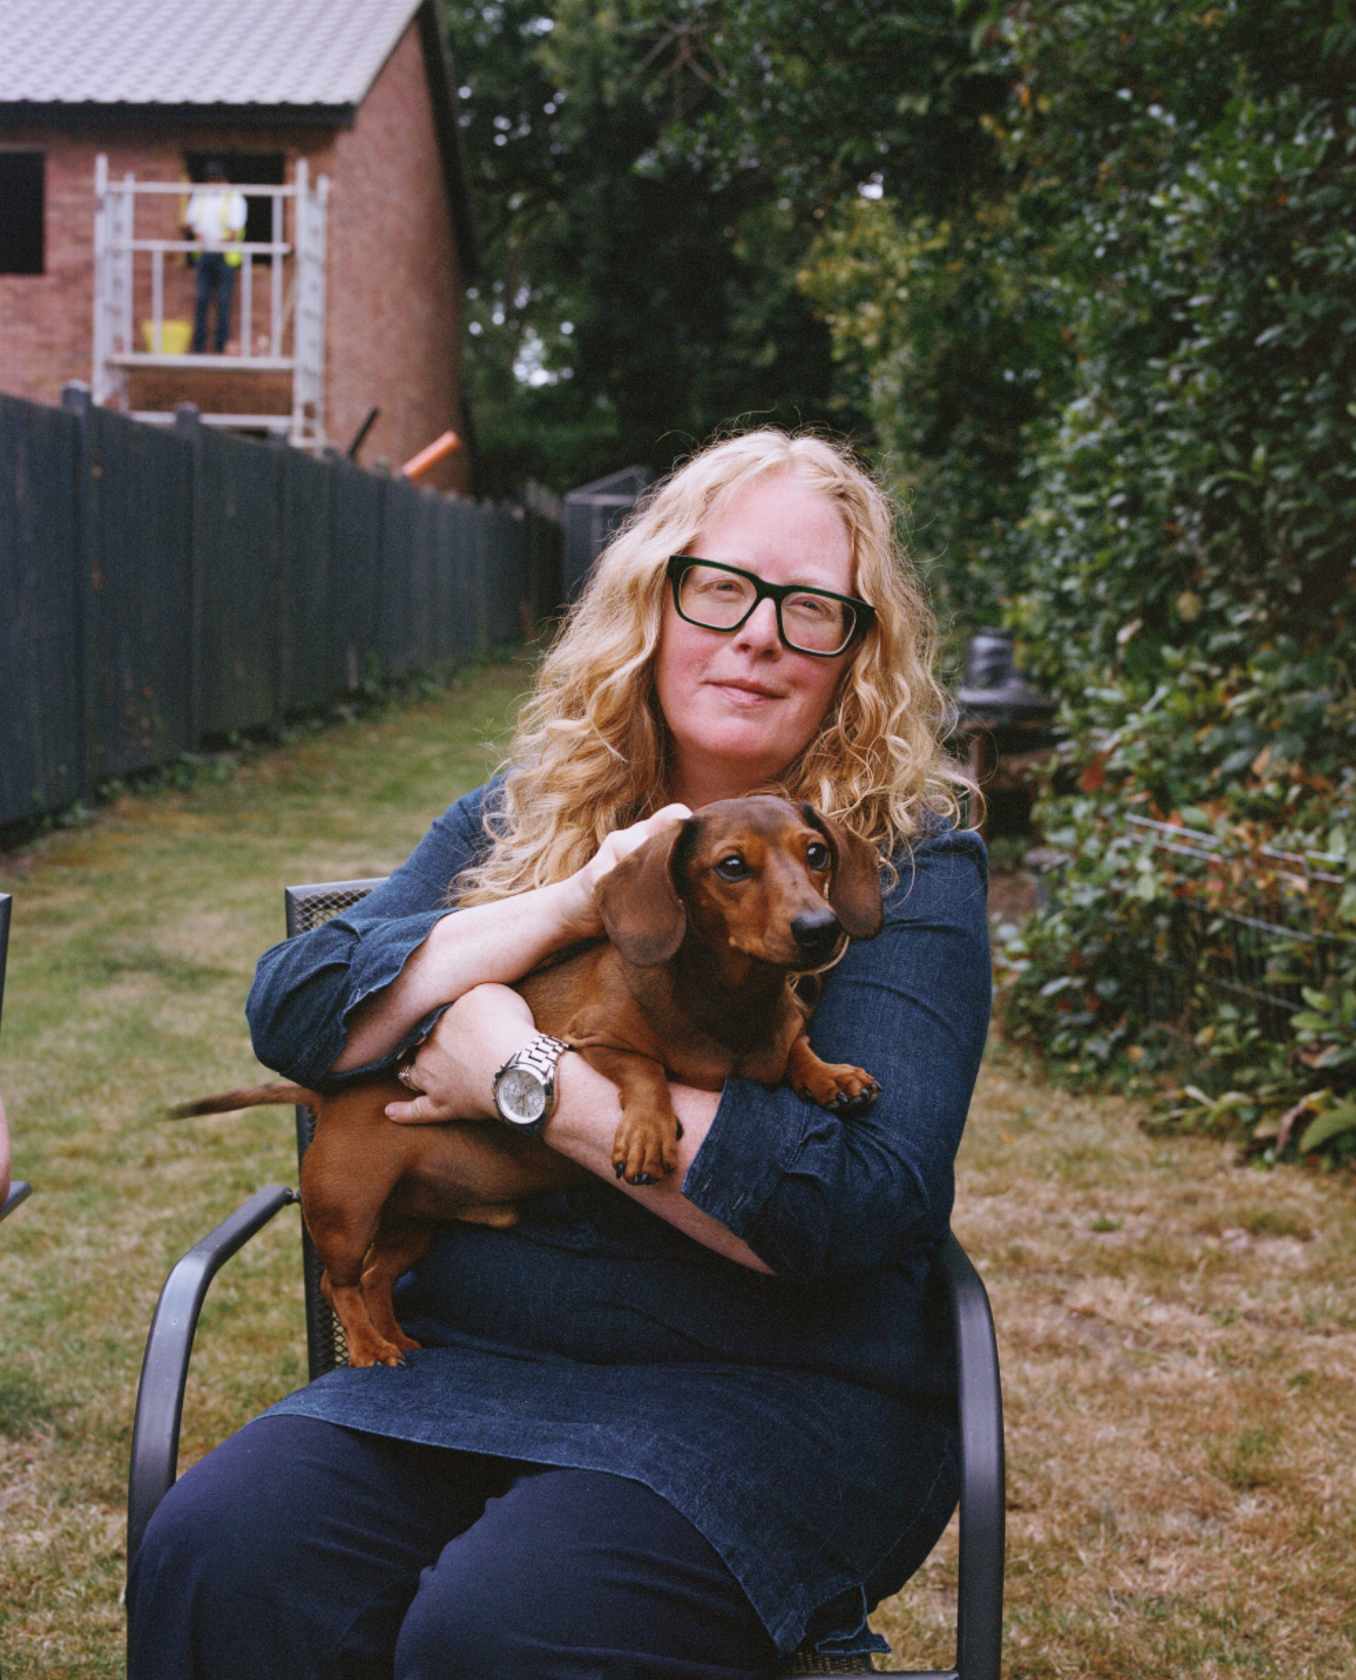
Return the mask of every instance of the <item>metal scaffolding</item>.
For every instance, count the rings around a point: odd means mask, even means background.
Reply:
[[[242,196],[271,199],[271,239],[231,245],[241,258],[237,299],[238,351],[223,354],[191,353],[184,347],[170,348],[166,328],[166,258],[175,262],[203,248],[194,239],[137,236],[137,202],[170,196],[183,201],[193,190],[189,183],[139,181],[130,173],[111,181],[106,154],[96,158],[96,187],[92,398],[96,404],[119,407],[138,420],[168,424],[175,417],[172,409],[131,410],[128,398],[128,372],[139,369],[198,371],[222,370],[291,375],[290,413],[201,412],[203,423],[234,429],[261,429],[285,434],[291,444],[316,451],[324,446],[324,362],[326,234],[329,181],[323,174],[311,188],[306,161],[298,161],[291,185],[230,184]],[[144,347],[135,338],[136,317],[141,311]],[[267,318],[266,330],[259,321],[261,289]],[[264,265],[262,286],[255,284]]]

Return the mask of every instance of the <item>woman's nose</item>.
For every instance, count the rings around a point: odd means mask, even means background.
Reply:
[[[776,602],[769,597],[758,602],[753,611],[740,627],[736,635],[736,644],[756,650],[763,650],[781,645],[777,619]]]

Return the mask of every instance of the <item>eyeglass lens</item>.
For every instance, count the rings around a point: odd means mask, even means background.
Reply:
[[[684,616],[701,626],[714,629],[733,629],[750,613],[758,594],[751,579],[697,563],[689,566],[682,573],[679,591],[679,607]],[[849,602],[808,592],[787,594],[778,604],[783,636],[793,648],[816,653],[837,653],[845,646],[852,636],[856,615]]]

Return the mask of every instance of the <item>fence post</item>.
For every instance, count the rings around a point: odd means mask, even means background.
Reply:
[[[78,709],[80,736],[78,763],[78,796],[83,802],[90,799],[99,779],[97,772],[99,728],[95,699],[98,679],[93,668],[95,639],[92,628],[95,594],[103,581],[98,574],[98,510],[100,482],[91,444],[92,393],[86,381],[72,380],[62,386],[61,408],[78,422],[77,442],[74,454],[73,491],[75,654],[74,665],[79,680]]]
[[[270,436],[272,472],[269,575],[272,594],[274,633],[273,658],[273,731],[280,734],[289,707],[293,686],[294,645],[291,630],[290,554],[287,539],[287,504],[291,488],[287,457],[287,438],[275,432]]]
[[[274,704],[273,729],[280,733],[293,698],[295,648],[292,627],[291,602],[291,555],[288,541],[292,482],[288,464],[289,438],[285,433],[271,432],[266,440],[272,451],[274,467],[271,574],[274,606]]]
[[[203,433],[199,409],[193,403],[181,403],[175,408],[174,433],[190,445],[191,453],[190,489],[191,509],[191,527],[188,560],[189,570],[189,597],[188,658],[190,673],[188,689],[188,744],[190,752],[199,749],[202,737],[202,698],[204,651],[204,584],[203,571],[206,548],[204,537],[205,503],[201,466]]]

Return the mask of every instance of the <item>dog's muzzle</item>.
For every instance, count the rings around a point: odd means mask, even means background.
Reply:
[[[791,921],[791,931],[799,951],[811,965],[829,960],[835,953],[842,931],[838,918],[831,910],[822,913],[797,916]]]

